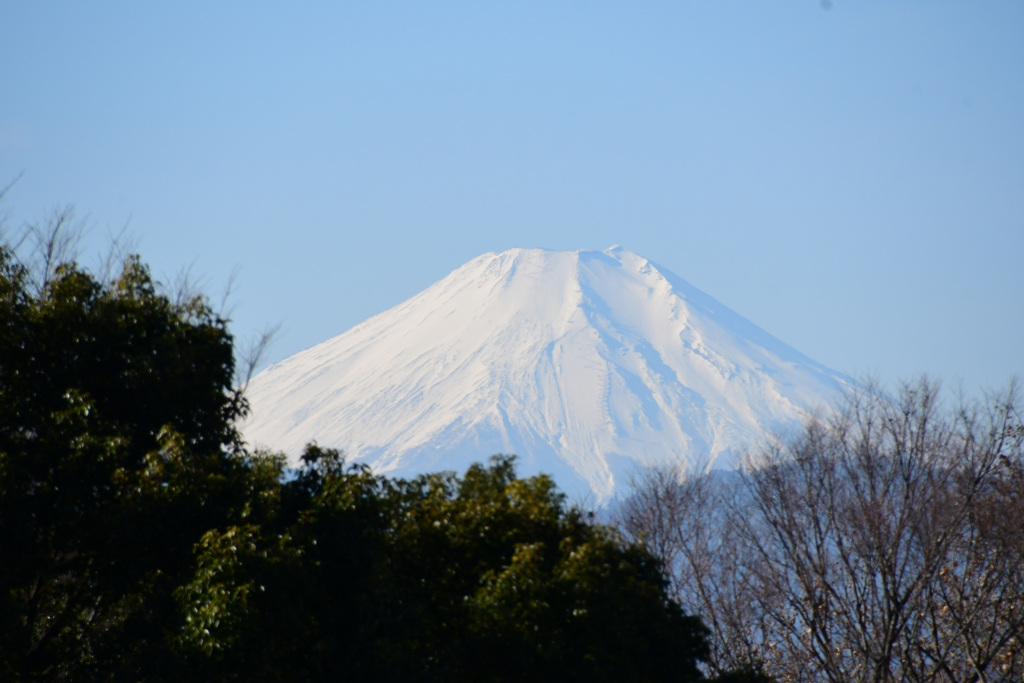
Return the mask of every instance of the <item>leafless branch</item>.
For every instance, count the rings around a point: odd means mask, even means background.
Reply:
[[[901,386],[892,399],[876,386],[852,395],[831,417],[811,421],[797,437],[778,440],[750,456],[745,474],[729,478],[714,474],[685,478],[672,471],[656,472],[638,481],[634,497],[623,506],[620,523],[628,534],[662,557],[673,573],[673,584],[683,605],[701,615],[714,633],[709,672],[716,673],[750,663],[760,663],[781,681],[999,681],[1024,679],[1024,435],[1018,384],[977,404],[962,400],[952,411],[943,407],[938,386],[924,379]]]

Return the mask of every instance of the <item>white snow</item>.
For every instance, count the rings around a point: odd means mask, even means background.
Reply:
[[[772,430],[797,424],[813,409],[831,400],[849,379],[808,359],[668,271],[618,246],[603,251],[558,252],[520,249],[477,257],[419,294],[335,337],[270,367],[251,380],[247,393],[253,411],[242,429],[250,443],[285,451],[294,462],[308,441],[343,449],[349,460],[369,463],[376,471],[403,476],[438,470],[460,470],[497,452],[518,454],[521,475],[549,472],[569,495],[605,501],[624,488],[640,466],[674,460],[708,460],[715,467],[735,467],[739,453]]]

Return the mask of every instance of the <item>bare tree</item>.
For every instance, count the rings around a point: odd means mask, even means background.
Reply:
[[[855,394],[828,419],[813,421],[795,438],[781,439],[751,455],[744,472],[730,480],[717,474],[662,472],[646,476],[622,511],[622,528],[665,559],[683,604],[700,614],[713,631],[712,673],[747,663],[759,663],[782,681],[1019,681],[1024,675],[1024,467],[1019,397],[1015,385],[979,406],[962,402],[954,412],[941,409],[937,386],[924,380],[903,386],[893,400],[874,389]]]
[[[755,668],[763,658],[760,623],[764,616],[754,592],[757,564],[755,554],[741,541],[739,516],[744,511],[741,502],[749,498],[741,477],[735,473],[709,472],[705,466],[699,464],[691,468],[675,467],[649,468],[634,482],[633,493],[617,512],[617,524],[628,538],[642,543],[665,562],[675,597],[688,612],[699,614],[713,633],[707,667],[709,674],[720,675],[732,671]]]

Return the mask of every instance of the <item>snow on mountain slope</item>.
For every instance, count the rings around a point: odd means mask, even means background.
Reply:
[[[350,461],[366,462],[379,472],[402,476],[438,470],[460,470],[497,452],[518,454],[521,474],[548,472],[571,496],[591,495],[600,503],[621,490],[640,466],[678,459],[704,459],[719,467],[734,467],[740,452],[774,429],[798,423],[812,409],[831,400],[848,379],[808,359],[668,271],[619,246],[600,252],[559,252],[519,249],[477,257],[419,294],[336,337],[273,365],[252,379],[247,391],[253,412],[242,430],[250,443],[283,450],[294,460],[308,441],[343,449]]]

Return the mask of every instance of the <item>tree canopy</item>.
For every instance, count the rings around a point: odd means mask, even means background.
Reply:
[[[410,481],[390,481],[357,467],[344,468],[337,452],[309,448],[306,466],[297,479],[280,486],[281,511],[294,511],[262,525],[238,525],[208,533],[199,547],[199,572],[177,594],[191,621],[178,641],[220,677],[279,681],[274,664],[328,678],[340,670],[357,679],[409,681],[458,680],[698,680],[697,660],[705,654],[704,627],[667,598],[661,564],[639,547],[622,544],[609,530],[592,524],[580,511],[567,508],[548,477],[516,478],[511,457],[494,457],[489,466],[474,465],[461,478],[451,474],[426,475]],[[285,629],[279,622],[283,612],[303,615]]]
[[[310,445],[297,472],[288,472],[282,455],[251,452],[235,428],[247,407],[234,381],[233,341],[226,324],[200,296],[176,300],[164,293],[138,258],[128,258],[114,277],[100,278],[70,261],[50,258],[34,268],[7,242],[0,249],[0,558],[0,678],[7,680],[491,680],[701,680],[698,663],[707,653],[706,629],[669,597],[660,560],[569,506],[548,477],[517,478],[512,457],[499,456],[462,474],[430,474],[409,481],[391,480],[345,464],[340,452]]]
[[[71,263],[54,264],[42,273],[28,267],[8,244],[0,248],[0,557],[0,617],[3,658],[0,667],[9,677],[89,679],[115,667],[128,671],[143,665],[142,644],[158,637],[176,610],[169,591],[192,564],[192,546],[201,533],[246,504],[239,483],[245,477],[234,423],[244,406],[233,386],[232,338],[201,298],[174,304],[161,293],[138,258],[128,258],[118,276],[103,282]]]

